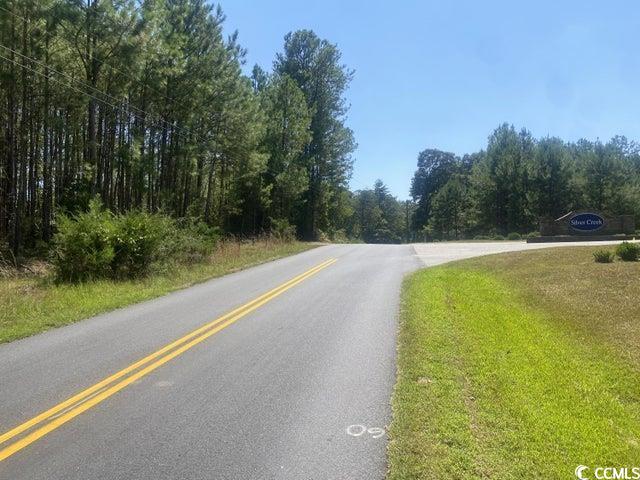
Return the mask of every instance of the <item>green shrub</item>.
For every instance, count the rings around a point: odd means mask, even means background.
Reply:
[[[54,238],[53,259],[52,260],[58,280],[77,282],[108,276],[112,273],[112,263],[115,256],[113,245],[113,238],[115,231],[114,217],[110,212],[103,210],[100,202],[96,200],[90,202],[89,209],[86,213],[81,213],[72,217],[64,215],[57,217],[57,232]]]
[[[626,261],[638,261],[640,258],[640,245],[638,244],[626,242],[622,242],[621,244],[616,247],[616,254],[621,260]]]
[[[166,261],[172,261],[178,263],[192,264],[203,261],[212,254],[221,236],[218,228],[212,227],[203,222],[196,222],[183,219],[176,223],[171,222],[160,249],[160,257]]]
[[[315,239],[319,242],[326,243],[330,243],[331,239],[330,235],[319,229],[318,229],[316,233],[316,237]]]
[[[282,219],[270,218],[271,227],[270,232],[273,237],[279,240],[284,241],[291,241],[295,240],[296,236],[296,231],[295,226],[291,225],[287,219]]]
[[[512,232],[508,234],[507,239],[510,240],[521,240],[522,238],[521,234],[517,232]]]
[[[611,251],[602,249],[600,249],[593,252],[594,259],[596,263],[612,263],[614,260],[614,255]]]
[[[332,238],[332,242],[335,243],[351,243],[354,241],[353,240],[349,238],[349,237],[344,229],[338,229],[333,233]]]
[[[478,234],[473,237],[474,240],[491,240],[493,236],[489,235],[483,234]]]
[[[534,238],[540,237],[540,233],[536,231],[535,232],[531,232],[527,234],[526,234],[525,238],[529,239]]]
[[[130,278],[146,274],[154,263],[193,263],[201,261],[211,255],[220,236],[218,230],[200,222],[186,221],[179,223],[164,215],[132,211],[121,215],[115,215],[103,209],[99,201],[95,200],[90,203],[89,211],[72,217],[62,216],[57,218],[58,230],[54,239],[53,263],[54,263],[57,280],[76,282],[102,278]]]
[[[497,240],[501,241],[506,239],[505,238],[503,235],[499,234],[494,234],[492,235],[491,236],[491,240]]]
[[[115,217],[115,230],[113,238],[114,257],[112,263],[112,273],[119,278],[129,278],[145,274],[153,262],[158,259],[162,242],[171,237],[173,230],[173,224],[171,220],[161,215],[153,215],[141,212],[132,211],[120,216]]]

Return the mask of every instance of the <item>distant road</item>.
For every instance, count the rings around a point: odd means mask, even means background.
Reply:
[[[172,294],[0,347],[0,478],[13,480],[162,479],[383,479],[385,474],[386,429],[390,419],[390,399],[395,377],[395,340],[400,287],[403,275],[420,267],[497,251],[538,248],[517,242],[503,243],[459,243],[410,246],[376,245],[330,245],[230,275]]]

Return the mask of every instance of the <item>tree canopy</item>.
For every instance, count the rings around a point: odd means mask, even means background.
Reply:
[[[276,55],[272,73],[255,66],[251,77],[242,73],[245,54],[236,34],[223,36],[224,15],[221,8],[200,0],[75,0],[62,3],[54,0],[0,0],[0,242],[7,241],[15,253],[49,241],[55,228],[55,212],[85,212],[92,198],[99,197],[105,206],[116,213],[137,209],[202,221],[235,235],[248,236],[270,230],[273,222],[289,221],[304,238],[313,239],[332,235],[349,223],[350,202],[347,187],[355,144],[352,132],[344,125],[347,109],[344,94],[354,73],[341,63],[339,48],[306,29],[285,35],[283,51]]]
[[[510,124],[501,124],[490,134],[486,148],[476,153],[459,157],[452,153],[429,149],[420,153],[411,186],[411,194],[417,206],[412,218],[412,226],[420,238],[446,239],[491,235],[524,234],[535,231],[541,218],[557,218],[571,210],[590,209],[612,214],[631,214],[640,219],[640,145],[623,137],[615,137],[608,142],[582,140],[573,143],[552,137],[536,139],[525,129],[518,131]]]

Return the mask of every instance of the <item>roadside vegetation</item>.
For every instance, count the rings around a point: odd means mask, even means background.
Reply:
[[[563,248],[487,256],[423,270],[405,280],[399,347],[398,379],[393,399],[393,419],[389,451],[389,479],[471,479],[570,478],[577,465],[634,466],[640,456],[640,265],[636,262],[595,263],[592,247]]]
[[[107,209],[120,214],[131,210],[162,213],[177,219],[200,220],[224,233],[243,237],[258,236],[284,223],[293,227],[299,237],[307,240],[340,237],[353,220],[353,200],[348,184],[356,142],[345,121],[349,106],[344,96],[354,73],[343,64],[338,46],[308,30],[283,32],[283,44],[266,71],[258,65],[245,72],[246,50],[239,42],[238,32],[228,31],[222,6],[196,0],[147,2],[115,1],[64,2],[45,0],[36,2],[0,2],[0,102],[4,107],[0,111],[0,244],[7,243],[15,258],[24,258],[52,240],[57,228],[56,211],[74,215],[88,210],[89,202],[99,196]]]
[[[631,262],[635,262],[640,260],[640,245],[635,243],[623,242],[616,247],[616,254],[619,259],[623,261]]]
[[[640,244],[624,241],[617,245],[614,252],[607,249],[598,249],[592,253],[596,263],[612,263],[617,257],[620,261],[629,262],[635,262],[640,261]]]
[[[55,276],[58,281],[77,282],[104,278],[123,279],[140,277],[150,272],[153,266],[170,264],[190,264],[205,260],[220,239],[220,232],[203,222],[184,221],[180,222],[162,214],[150,214],[140,211],[132,211],[122,214],[115,214],[104,208],[98,200],[90,201],[89,210],[72,216],[62,215],[57,219],[58,229],[53,241],[52,258]],[[282,240],[291,241],[295,238],[292,232],[286,231]]]
[[[35,2],[0,2],[0,117],[0,249],[9,250],[19,263],[47,251],[58,229],[57,212],[72,216],[89,211],[89,203],[98,199],[113,213],[164,214],[185,224],[201,223],[225,236],[251,237],[291,228],[299,239],[327,241],[401,242],[407,238],[407,206],[390,195],[383,183],[355,192],[349,190],[356,141],[346,121],[349,105],[345,95],[355,72],[343,63],[339,47],[310,30],[284,31],[282,47],[267,70],[258,65],[245,69],[246,51],[237,32],[228,32],[223,6],[193,0],[148,2],[118,1],[65,2],[46,0]],[[96,262],[108,263],[108,248]]]
[[[94,205],[88,213],[61,221],[52,262],[33,260],[17,268],[6,260],[0,264],[0,343],[11,341],[86,318],[96,314],[149,299],[216,277],[272,260],[314,248],[319,244],[299,242],[288,236],[271,235],[245,240],[223,239],[202,225],[179,226],[167,217],[133,213],[121,216],[114,216]]]

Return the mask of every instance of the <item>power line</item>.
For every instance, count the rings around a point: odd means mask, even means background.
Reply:
[[[152,115],[140,108],[135,106],[128,102],[117,98],[97,88],[68,74],[61,72],[50,66],[32,57],[23,54],[0,43],[0,48],[3,48],[27,60],[35,63],[54,72],[55,73],[94,91],[108,98],[113,101],[123,104],[130,108],[138,111],[147,116],[151,116]],[[188,133],[197,137],[197,135],[193,134],[190,130],[185,127],[179,127],[172,124],[161,118],[158,120],[178,130],[184,130]]]
[[[178,101],[176,98],[172,98],[164,94],[155,88],[137,79],[132,75],[130,71],[126,72],[112,65],[108,65],[111,69],[119,73],[128,77],[136,83],[141,86],[148,88],[168,101],[173,104]],[[1,10],[24,22],[30,21],[26,18],[13,12],[10,10],[0,6],[0,10]],[[104,65],[106,61],[97,59],[96,60],[100,65]],[[44,36],[50,37],[54,34],[51,32],[45,32]],[[140,11],[137,8],[136,11]]]
[[[84,95],[86,95],[117,110],[122,107],[109,102],[108,102],[74,86],[56,79],[28,66],[10,58],[5,57],[4,55],[0,54],[0,58],[10,62],[22,68],[25,68],[34,73],[73,90]],[[145,121],[146,119],[137,114],[131,112],[132,115],[141,120]],[[157,127],[159,126],[156,122],[150,121],[151,125]],[[178,128],[176,126],[165,121],[169,125],[174,128]]]

